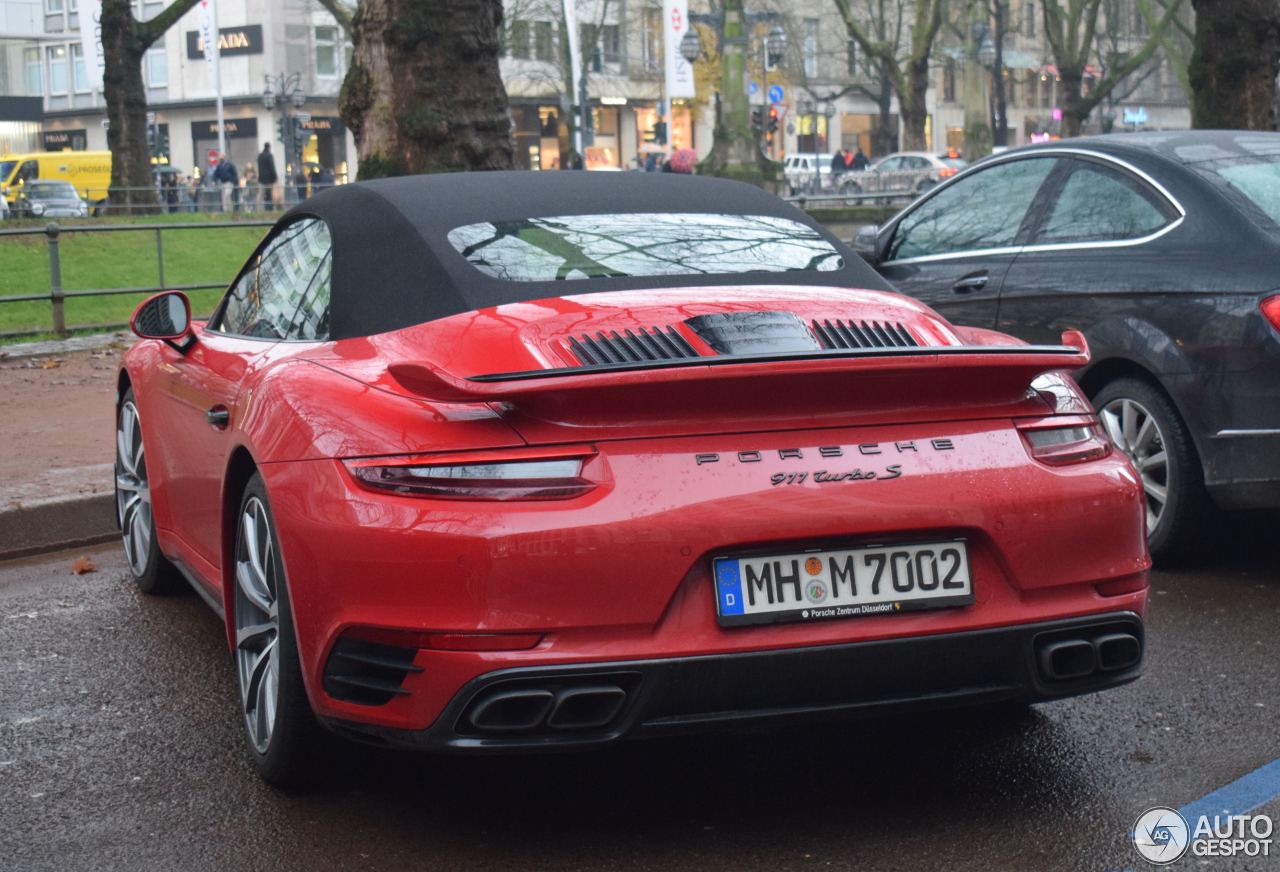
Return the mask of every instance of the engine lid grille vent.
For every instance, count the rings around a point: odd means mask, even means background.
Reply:
[[[863,321],[859,322],[827,319],[820,321],[814,319],[811,326],[824,348],[833,349],[918,347],[920,344],[901,323],[893,322]]]
[[[616,331],[598,332],[594,338],[587,334],[569,338],[569,345],[581,364],[592,365],[688,359],[700,357],[693,347],[670,325],[663,330],[657,327],[641,328],[636,332],[626,328],[621,335]]]

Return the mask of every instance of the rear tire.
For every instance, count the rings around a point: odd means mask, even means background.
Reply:
[[[256,472],[245,487],[236,524],[232,616],[236,642],[234,655],[241,712],[249,758],[264,781],[281,788],[299,787],[314,782],[322,769],[323,734],[306,695],[298,652],[285,570],[263,480]]]
[[[131,575],[140,591],[150,595],[165,595],[184,591],[185,584],[178,570],[161,552],[158,545],[152,509],[151,491],[137,402],[131,387],[125,393],[117,409],[115,480],[114,484],[117,521]]]
[[[1105,431],[1115,446],[1128,455],[1142,479],[1147,502],[1147,523],[1148,543],[1153,559],[1163,565],[1172,565],[1194,556],[1201,546],[1211,506],[1204,484],[1202,467],[1193,441],[1183,421],[1170,400],[1157,386],[1142,378],[1123,377],[1107,384],[1092,397]]]

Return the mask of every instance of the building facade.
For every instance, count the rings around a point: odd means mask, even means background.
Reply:
[[[312,0],[218,0],[217,11],[227,153],[243,174],[265,143],[270,142],[282,177],[289,161],[278,129],[283,110],[304,116],[301,152],[304,169],[326,168],[340,179],[355,175],[355,145],[337,114],[337,94],[350,60],[350,43],[331,15]],[[78,0],[37,0],[39,33],[28,40],[8,39],[3,43],[8,93],[42,98],[43,117],[37,145],[46,149],[106,150],[107,122],[102,95],[89,86],[80,39]],[[156,133],[153,161],[185,173],[203,173],[218,145],[215,91],[200,41],[198,11],[182,17],[145,55],[143,65],[150,119]],[[302,99],[298,107],[286,100],[269,110],[263,102],[266,78],[295,74]],[[165,4],[134,0],[135,16],[146,21],[161,11]],[[4,0],[0,8],[31,7],[33,3]]]

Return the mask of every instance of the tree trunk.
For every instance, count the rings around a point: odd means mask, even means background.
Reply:
[[[155,203],[146,121],[147,104],[142,72],[142,60],[149,43],[139,32],[140,26],[133,17],[131,0],[103,0],[101,22],[104,60],[103,89],[108,121],[108,145],[112,155],[110,203],[114,206]]]
[[[359,157],[359,175],[362,179],[418,173],[467,170],[507,169],[513,165],[513,145],[506,92],[499,74],[498,58],[502,17],[501,0],[362,0],[352,25],[353,59],[338,100],[341,116],[354,135]]]
[[[878,97],[878,115],[873,140],[874,151],[872,157],[882,157],[898,150],[898,140],[897,119],[892,118],[892,85],[891,74],[885,62],[881,61],[880,85]]]
[[[750,110],[746,93],[746,51],[748,39],[742,0],[725,0],[723,5],[724,25],[720,47],[721,62],[720,109],[715,122],[712,150],[698,167],[702,173],[733,178],[757,184],[773,180],[775,164],[764,155],[758,138],[750,127]]]
[[[1093,106],[1085,103],[1082,96],[1083,80],[1083,68],[1068,65],[1059,67],[1059,98],[1062,109],[1063,136],[1068,138],[1079,136]]]
[[[921,59],[909,61],[907,72],[907,94],[899,100],[903,124],[904,150],[911,151],[927,150],[926,131],[927,111],[926,94],[930,83],[929,70],[929,59],[927,55]]]
[[[1192,128],[1275,130],[1277,126],[1276,103],[1276,80],[1280,67],[1280,5],[1273,0],[1192,0],[1196,18],[1195,38],[1187,75],[1193,92],[1192,109]]]

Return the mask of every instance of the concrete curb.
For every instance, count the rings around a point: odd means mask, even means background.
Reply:
[[[54,498],[27,502],[17,506],[0,510],[0,561],[110,541],[119,536],[115,520],[114,496],[110,493]]]

